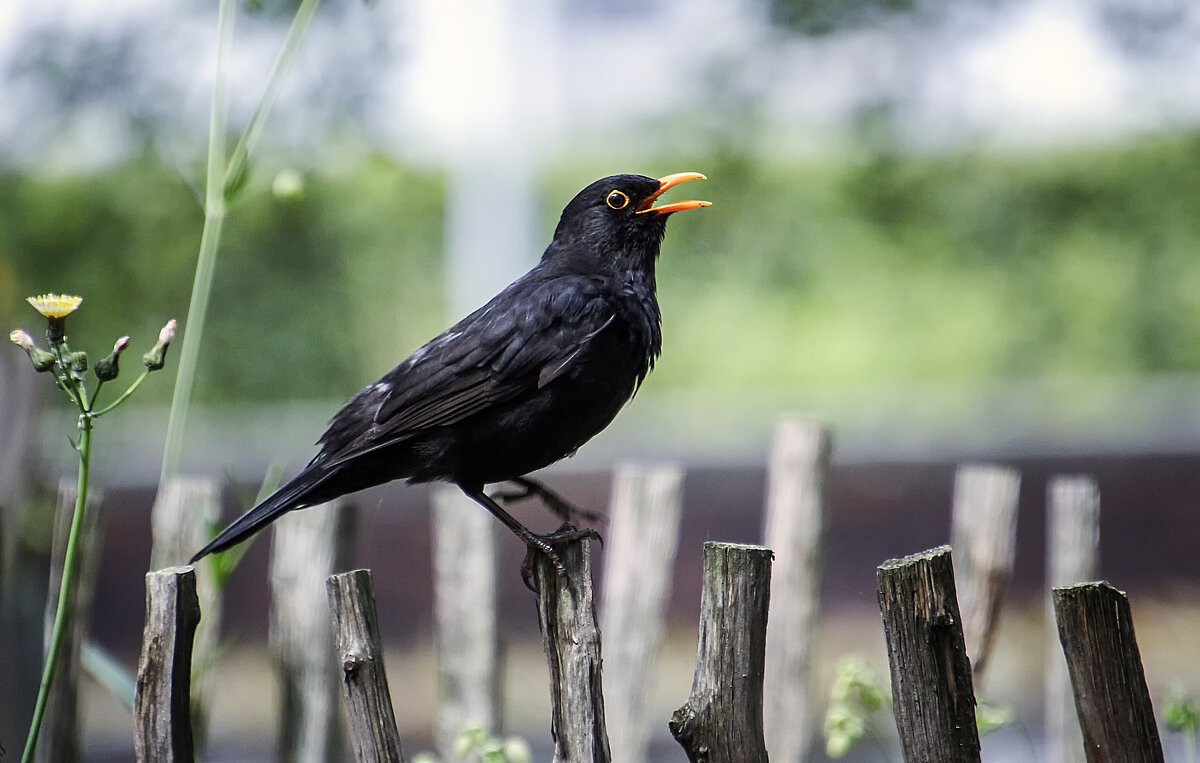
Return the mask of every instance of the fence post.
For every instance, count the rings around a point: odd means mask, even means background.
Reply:
[[[549,669],[552,712],[552,734],[555,745],[554,763],[607,763],[611,758],[605,722],[600,635],[596,622],[590,554],[592,542],[587,538],[560,544],[556,547],[566,572],[560,575],[546,554],[536,553],[533,558],[533,577],[537,595],[537,612]]]
[[[361,569],[331,576],[327,580],[328,597],[334,625],[336,655],[342,671],[342,687],[349,722],[351,743],[358,763],[403,763],[404,759],[389,691],[370,570]]]
[[[601,611],[605,669],[604,684],[612,758],[629,763],[644,763],[649,728],[646,707],[662,633],[665,609],[677,547],[683,472],[677,464],[652,467],[623,463],[614,474],[606,552],[604,587]]]
[[[328,597],[323,582],[349,558],[353,537],[352,507],[340,500],[287,514],[274,522],[269,575],[272,595],[272,608],[269,636],[281,686],[278,759],[295,763],[322,763],[343,757],[342,723],[332,627],[327,612]]]
[[[43,652],[40,617],[46,581],[40,557],[21,538],[30,526],[28,497],[37,477],[36,465],[44,463],[40,456],[43,400],[51,385],[31,370],[28,360],[22,353],[0,352],[0,393],[6,403],[0,407],[0,430],[3,434],[4,447],[0,447],[0,675],[4,675],[4,688],[0,695],[0,739],[25,739],[39,686]]]
[[[146,622],[136,684],[134,714],[136,759],[140,762],[167,763],[188,763],[194,759],[190,690],[193,640],[201,615],[194,569],[190,567],[173,567],[146,574]]]
[[[685,704],[673,713],[668,726],[692,763],[735,761],[742,763],[764,763],[768,760],[762,722],[766,630],[770,591],[772,552],[764,547],[708,542],[704,546],[703,576],[697,662],[691,695]]]
[[[215,479],[203,478],[174,477],[161,487],[152,508],[151,519],[152,533],[151,570],[183,564],[210,539],[211,528],[218,524],[221,512],[220,489]],[[204,617],[195,634],[193,652],[198,664],[210,664],[218,647],[221,618],[221,603],[214,577],[212,559],[204,559],[193,566],[196,578],[196,590]],[[193,687],[193,727],[198,743],[202,748],[208,726],[206,709],[211,692],[215,671],[207,671],[198,678]]]
[[[1100,500],[1098,487],[1091,477],[1060,475],[1051,480],[1047,492],[1047,588],[1051,589],[1095,579],[1098,569],[1099,520]],[[1047,740],[1046,746],[1049,763],[1081,763],[1084,759],[1084,748],[1066,664],[1056,628],[1050,626],[1055,620],[1053,601],[1049,592],[1045,599],[1046,629],[1045,711]]]
[[[975,704],[970,663],[967,655],[956,597],[950,547],[944,546],[883,564],[878,568],[879,598],[889,657],[895,718],[905,760],[956,763],[978,763],[981,755],[975,716]]]
[[[81,648],[86,636],[94,591],[101,540],[100,493],[93,489],[88,496],[75,575],[74,589],[67,614],[67,630],[61,647],[60,662],[48,699],[37,754],[38,761],[75,761],[81,758],[78,700]],[[58,599],[68,538],[77,496],[77,486],[74,478],[64,478],[59,484],[52,542],[48,594],[44,611],[43,658],[48,654],[52,629],[57,612]]]
[[[768,748],[777,761],[791,763],[807,760],[814,731],[811,677],[811,666],[815,647],[821,573],[821,546],[824,506],[832,443],[830,429],[818,423],[798,418],[787,418],[777,425],[770,463],[764,534],[765,545],[775,551],[770,592],[771,613],[767,636],[764,693],[764,730]]]
[[[497,619],[497,544],[495,534],[496,521],[454,486],[439,486],[432,491],[433,515],[434,597],[440,698],[438,709],[437,745],[442,760],[455,761],[454,740],[465,728],[475,725],[493,733],[499,729],[499,641]]]
[[[1016,470],[988,464],[961,465],[956,472],[952,513],[951,540],[954,556],[955,583],[967,651],[973,666],[975,684],[980,683],[988,660],[999,614],[1011,576],[1015,557],[1017,516],[1020,476]]]
[[[1053,589],[1053,596],[1058,630],[1069,671],[1087,759],[1091,763],[1162,763],[1163,754],[1126,595],[1104,581]]]

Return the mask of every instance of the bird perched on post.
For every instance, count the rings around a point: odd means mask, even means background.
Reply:
[[[579,192],[563,211],[552,240],[538,264],[483,306],[420,348],[375,383],[359,392],[333,417],[319,442],[320,452],[300,473],[225,529],[192,558],[192,562],[240,543],[286,512],[397,479],[451,482],[497,517],[531,549],[547,554],[562,571],[553,543],[595,533],[571,529],[540,536],[522,525],[483,489],[487,484],[512,481],[563,513],[569,505],[526,475],[568,456],[606,427],[633,395],[655,363],[661,347],[660,311],[656,295],[655,266],[670,214],[710,205],[705,200],[654,204],[669,188],[705,176],[689,171],[656,179],[638,175],[617,175],[598,180]]]

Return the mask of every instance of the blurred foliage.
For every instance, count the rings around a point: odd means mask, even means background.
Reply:
[[[921,5],[915,0],[771,0],[768,6],[772,22],[784,28],[804,34],[817,36],[832,33],[842,28],[864,25],[872,21],[899,14],[910,14],[918,10]]]
[[[290,397],[341,396],[370,373],[381,372],[393,365],[401,347],[414,348],[442,325],[441,291],[431,287],[440,278],[441,184],[436,177],[400,168],[385,160],[373,158],[348,173],[307,178],[303,193],[274,194],[251,189],[230,215],[218,264],[210,326],[202,352],[199,392],[201,400],[246,400],[277,393]],[[28,317],[17,313],[24,295],[54,290],[84,294],[91,342],[111,341],[125,329],[151,340],[158,330],[144,316],[176,315],[184,325],[202,220],[198,202],[173,169],[142,161],[100,172],[69,178],[0,177],[0,313],[10,326]]]
[[[712,179],[674,192],[711,199],[717,206],[671,220],[658,277],[665,322],[665,359],[650,382],[655,388],[755,389],[829,387],[889,381],[970,383],[1009,376],[1107,377],[1200,371],[1200,135],[1179,135],[1120,146],[1018,156],[987,153],[919,157],[881,151],[854,161],[758,161],[730,151],[717,158],[667,157],[654,168],[556,166],[546,179],[541,209],[547,237],[564,202],[586,182],[607,171],[701,169]],[[213,321],[201,361],[201,400],[254,400],[268,396],[344,398],[446,325],[440,253],[443,193],[441,176],[374,157],[338,171],[289,178],[287,193],[271,194],[270,181],[251,188],[229,217],[213,298]],[[185,314],[201,223],[198,203],[174,170],[147,159],[72,177],[0,176],[0,314],[10,326],[22,325],[15,306],[27,294],[55,291],[85,295],[87,345],[104,345],[133,324],[144,341],[159,328],[141,321]]]

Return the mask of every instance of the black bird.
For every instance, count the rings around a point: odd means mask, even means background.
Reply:
[[[538,264],[483,306],[419,349],[374,384],[360,391],[330,421],[315,458],[296,476],[225,529],[193,557],[191,562],[239,543],[285,513],[392,480],[451,482],[488,510],[533,549],[541,550],[562,569],[551,543],[591,532],[567,531],[538,536],[519,522],[483,491],[485,484],[514,481],[562,513],[568,505],[525,475],[568,456],[606,427],[632,396],[653,366],[661,345],[660,311],[656,295],[655,267],[669,214],[710,205],[704,201],[684,201],[653,206],[658,197],[673,186],[705,176],[688,171],[656,179],[638,175],[617,175],[598,180],[580,192],[564,209],[552,240]]]

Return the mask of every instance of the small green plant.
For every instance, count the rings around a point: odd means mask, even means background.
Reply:
[[[115,380],[120,372],[120,359],[131,339],[126,335],[117,340],[112,351],[93,366],[96,386],[89,388],[88,376],[89,360],[85,352],[71,350],[66,333],[66,318],[82,305],[82,297],[51,294],[28,298],[29,303],[47,320],[46,337],[49,349],[43,349],[29,332],[20,329],[10,332],[10,340],[25,351],[37,372],[50,374],[56,386],[65,393],[79,412],[77,439],[71,441],[79,457],[76,498],[64,559],[55,617],[33,716],[21,763],[33,761],[49,694],[61,655],[66,627],[66,617],[75,587],[75,574],[88,490],[93,428],[96,420],[112,411],[129,399],[149,374],[164,367],[166,352],[175,335],[176,323],[173,319],[162,328],[156,343],[142,358],[143,371],[114,401],[100,408],[97,404],[104,384]]]
[[[888,702],[888,688],[870,665],[859,656],[843,657],[839,662],[824,723],[824,733],[826,744],[826,754],[833,759],[843,759],[867,734],[874,736],[871,725],[873,715],[884,708]]]
[[[1013,709],[1009,706],[993,704],[980,698],[976,705],[976,722],[978,735],[982,737],[998,729],[1014,724],[1016,720],[1016,715]]]
[[[515,737],[500,739],[492,735],[481,727],[471,726],[459,733],[454,742],[454,755],[457,760],[484,763],[532,763],[532,753],[527,743],[522,739]],[[423,752],[414,756],[413,763],[441,763],[440,759],[431,753]]]
[[[1200,708],[1195,699],[1185,693],[1181,686],[1173,688],[1168,696],[1164,714],[1165,723],[1168,730],[1182,735],[1184,750],[1184,763],[1197,763],[1198,759],[1197,746],[1197,733],[1200,729]]]

